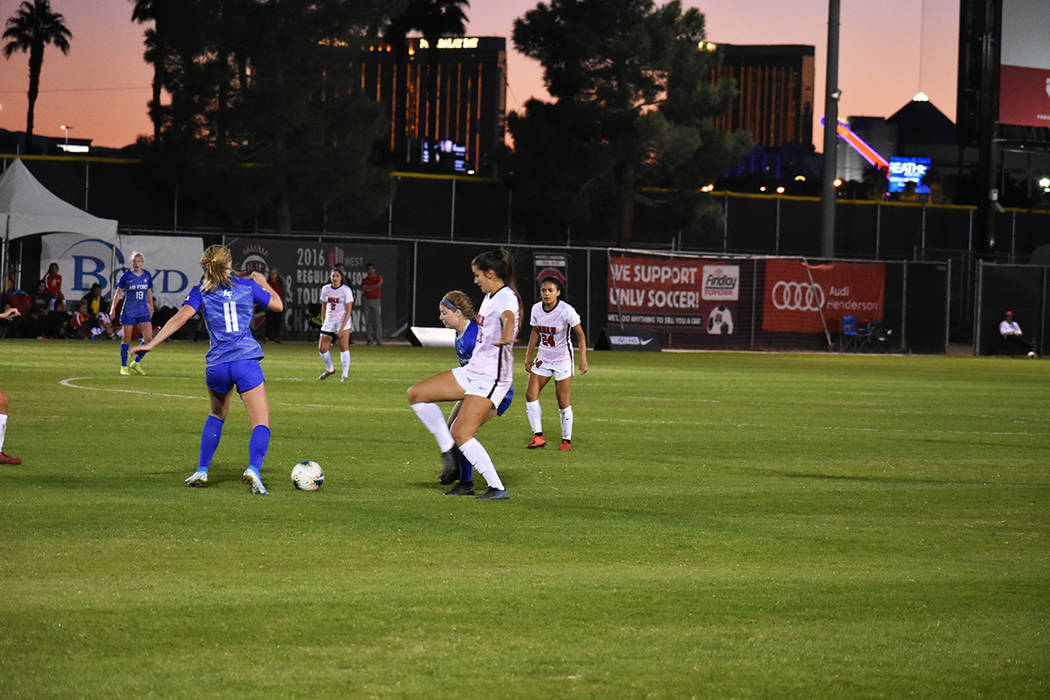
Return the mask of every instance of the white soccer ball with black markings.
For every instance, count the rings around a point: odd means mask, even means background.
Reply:
[[[306,460],[298,463],[294,466],[291,475],[291,480],[296,490],[313,491],[317,490],[324,484],[324,472],[321,466],[316,462],[310,460]]]

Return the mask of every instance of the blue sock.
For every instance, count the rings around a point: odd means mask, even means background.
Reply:
[[[135,353],[135,361],[140,362],[145,358],[149,351],[141,353]],[[139,341],[139,345],[144,344],[144,340],[140,339]]]
[[[210,463],[220,441],[224,421],[219,419],[215,416],[209,415],[205,422],[202,432],[201,441],[198,471],[207,471],[210,465]]]
[[[466,458],[461,456],[458,463],[459,465],[459,481],[467,483],[472,483],[472,465]]]
[[[120,346],[121,367],[126,367],[128,358],[129,345],[123,342]]]
[[[249,446],[249,466],[253,469],[261,474],[261,468],[267,452],[270,438],[270,430],[268,426],[262,425],[257,425],[253,430],[250,437]]]

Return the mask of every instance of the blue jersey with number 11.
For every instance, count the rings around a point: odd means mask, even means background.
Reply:
[[[206,356],[206,362],[209,366],[238,360],[263,358],[262,348],[250,332],[255,304],[267,306],[271,295],[253,280],[234,277],[230,287],[217,287],[203,294],[199,285],[192,288],[183,303],[200,312],[205,322],[211,342],[211,346]]]

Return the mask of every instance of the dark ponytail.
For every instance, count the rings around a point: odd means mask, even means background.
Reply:
[[[516,291],[516,278],[514,260],[509,250],[502,248],[498,250],[486,251],[478,255],[473,259],[471,264],[483,272],[490,270],[507,285]]]
[[[522,304],[520,295],[517,290],[516,283],[515,263],[510,251],[504,248],[497,250],[486,251],[476,256],[470,264],[483,272],[491,270],[507,286],[514,292],[518,302],[518,308],[519,328],[515,329],[515,337],[520,327],[520,321],[522,317]]]

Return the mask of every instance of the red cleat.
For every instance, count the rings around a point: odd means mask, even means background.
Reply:
[[[534,435],[534,436],[527,446],[527,449],[532,449],[541,447],[545,447],[547,441],[543,436],[539,435]]]
[[[16,465],[20,465],[23,461],[21,459],[6,454],[0,451],[0,464]]]
[[[563,439],[559,447],[559,451],[571,451],[572,449],[571,441]]]

